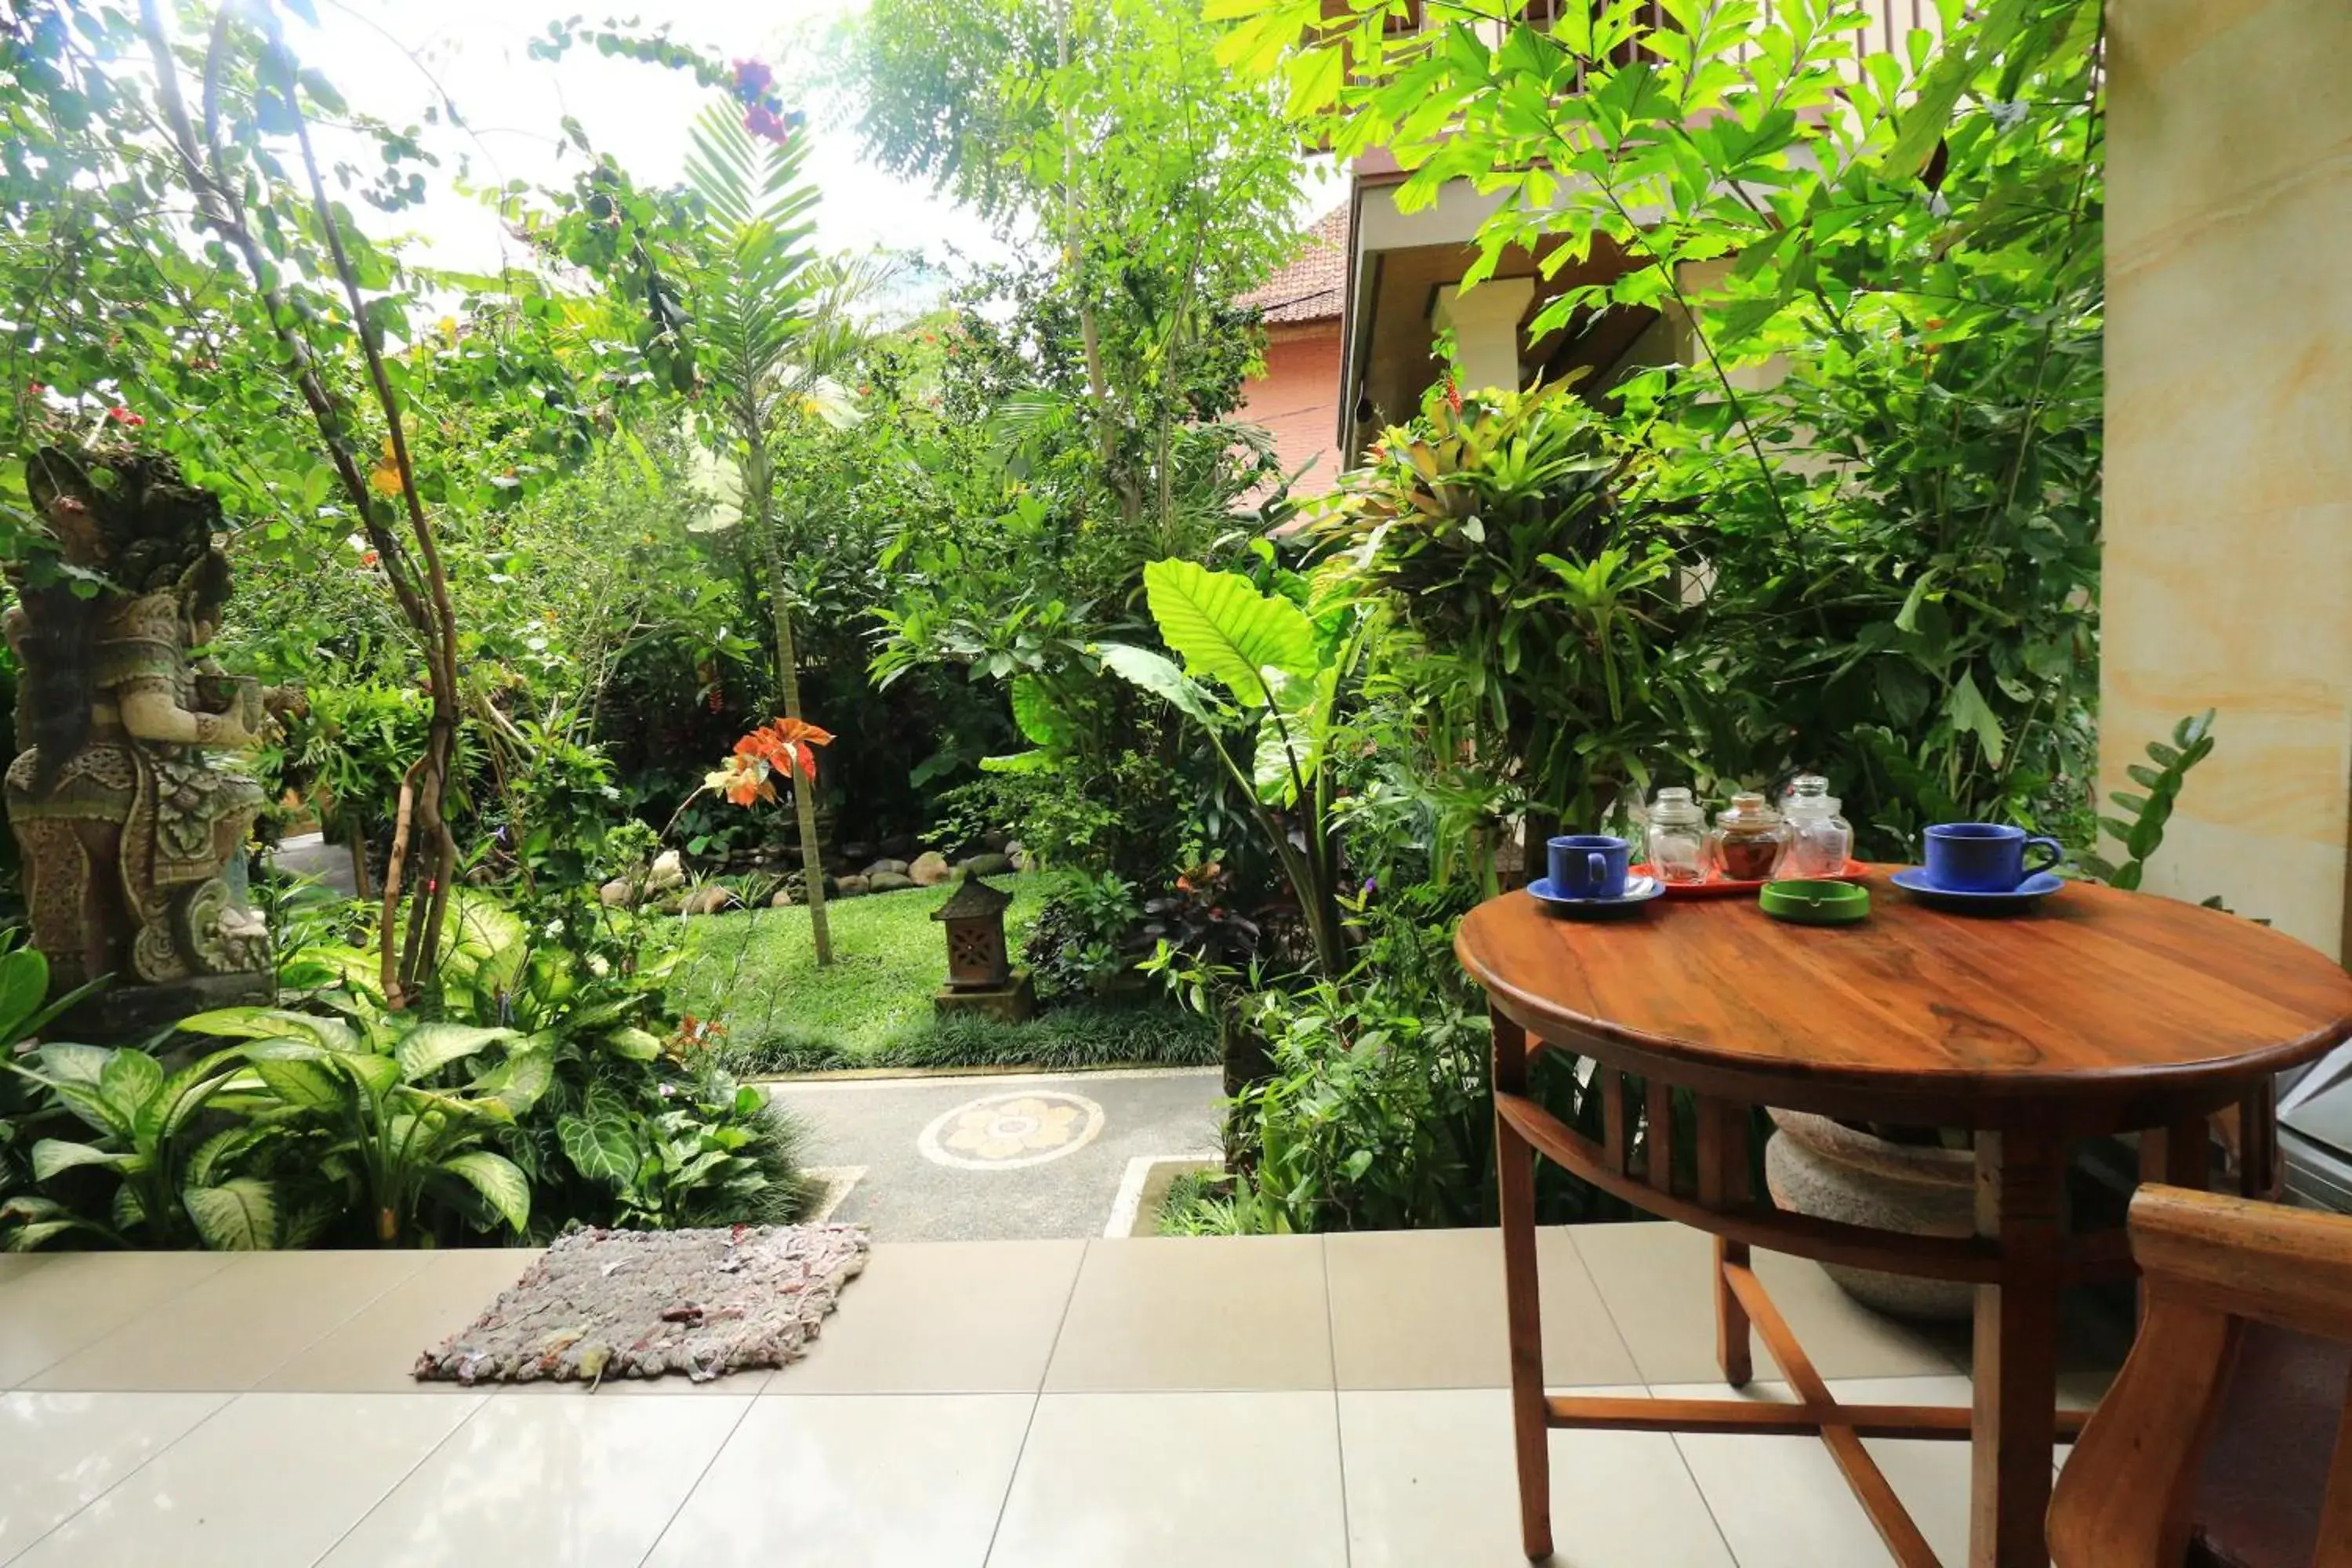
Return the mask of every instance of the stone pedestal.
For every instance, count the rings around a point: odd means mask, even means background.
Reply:
[[[1006,985],[985,988],[944,987],[934,994],[936,1013],[943,1016],[962,1013],[980,1013],[1013,1024],[1031,1019],[1036,1010],[1033,977],[1025,971],[1016,971]]]
[[[155,985],[109,986],[75,1005],[42,1031],[44,1037],[89,1044],[116,1045],[142,1040],[184,1016],[217,1008],[251,1005],[269,1005],[277,999],[274,976],[257,972],[194,977],[184,981]]]

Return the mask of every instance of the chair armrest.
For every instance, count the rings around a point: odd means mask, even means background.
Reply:
[[[2141,1187],[2130,1205],[2129,1228],[2133,1251],[2151,1295],[2335,1341],[2352,1340],[2352,1218],[2231,1196],[2158,1185]]]

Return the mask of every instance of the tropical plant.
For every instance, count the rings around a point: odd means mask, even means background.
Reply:
[[[1342,553],[1363,588],[1384,595],[1405,638],[1381,650],[1420,700],[1416,755],[1439,774],[1466,769],[1512,783],[1511,800],[1534,813],[1528,841],[1541,842],[1561,820],[1594,825],[1647,783],[1653,763],[1690,729],[1673,645],[1694,614],[1683,602],[1675,534],[1655,516],[1621,503],[1615,492],[1642,458],[1558,381],[1531,390],[1433,391],[1419,421],[1386,431],[1370,463],[1348,475],[1315,526],[1324,548]]]
[[[320,1174],[365,1216],[373,1240],[387,1247],[413,1240],[434,1200],[487,1229],[500,1223],[520,1235],[530,1222],[531,1193],[523,1171],[492,1147],[552,1082],[547,1053],[520,1047],[520,1033],[353,1006],[343,1019],[261,1006],[221,1009],[182,1019],[177,1028],[196,1035],[240,1038],[252,1043],[204,1059],[231,1058],[250,1069],[251,1086],[234,1074],[215,1088],[241,1087],[237,1103],[265,1125],[299,1116],[315,1117],[331,1136],[319,1162]],[[460,1063],[474,1070],[464,1083],[451,1082]]]
[[[646,1229],[792,1219],[807,1196],[808,1183],[793,1170],[788,1153],[793,1136],[757,1089],[710,1069],[685,1082],[664,1107],[650,1112],[603,1086],[592,1089],[580,1110],[559,1118],[555,1127],[563,1152],[581,1175],[611,1190],[617,1203],[615,1224]]]
[[[1340,861],[1331,762],[1343,693],[1372,618],[1360,605],[1324,605],[1317,617],[1286,598],[1262,593],[1244,576],[1168,559],[1145,568],[1147,600],[1162,639],[1183,663],[1142,647],[1106,643],[1096,648],[1103,668],[1166,701],[1194,722],[1244,796],[1300,907],[1319,973],[1328,979],[1346,972],[1348,946],[1339,905]],[[1244,763],[1226,743],[1230,734],[1247,747]],[[1229,700],[1221,700],[1203,681],[1213,681]],[[1295,832],[1285,813],[1297,817]]]
[[[291,720],[282,773],[287,783],[301,791],[318,815],[323,836],[348,847],[357,896],[366,898],[372,893],[371,847],[380,828],[386,826],[407,765],[424,742],[427,720],[426,704],[418,691],[381,682],[328,683],[306,686],[307,710]]]
[[[2153,766],[2136,763],[2127,766],[2127,776],[2147,793],[2112,792],[2108,797],[2122,816],[2099,818],[2100,826],[2120,842],[2127,857],[2120,865],[2093,854],[2082,858],[2084,870],[2111,886],[2129,890],[2139,889],[2147,863],[2161,846],[2165,830],[2188,773],[2212,752],[2215,742],[2211,731],[2216,710],[2209,709],[2201,714],[2181,719],[2171,731],[2170,743],[2151,741],[2145,749]]]
[[[71,1231],[86,1232],[115,1246],[188,1246],[231,1251],[298,1246],[316,1237],[337,1212],[330,1205],[283,1202],[279,1184],[240,1171],[267,1142],[290,1135],[289,1129],[257,1117],[236,1117],[228,1090],[250,1079],[249,1051],[239,1047],[207,1053],[168,1075],[150,1047],[110,1047],[57,1043],[37,1047],[30,1068],[11,1064],[97,1136],[89,1139],[42,1138],[28,1152],[32,1178],[47,1187],[72,1171],[87,1170],[115,1180],[103,1220],[91,1218],[53,1197],[16,1198],[7,1206],[18,1225],[7,1234],[11,1249],[29,1249]],[[208,1108],[228,1110],[234,1120],[225,1128],[205,1115]]]
[[[1643,372],[1606,389],[1644,453],[1641,504],[1687,519],[1681,557],[1706,595],[1685,647],[1710,699],[1685,731],[1722,775],[1758,781],[1802,766],[1830,774],[1878,854],[1899,852],[1923,823],[1959,816],[2046,817],[2077,811],[2088,793],[2096,671],[2101,271],[2102,7],[2091,0],[1999,0],[1882,54],[1856,48],[1862,6],[1606,4],[1551,20],[1507,0],[1497,20],[1441,11],[1419,27],[1402,0],[1324,16],[1310,0],[1227,0],[1227,58],[1288,77],[1292,107],[1344,154],[1381,145],[1411,171],[1394,198],[1410,210],[1464,178],[1495,199],[1465,281],[1473,285],[1515,248],[1615,260],[1559,292],[1526,328],[1535,336],[1608,312],[1665,312],[1685,325],[1686,365]]]

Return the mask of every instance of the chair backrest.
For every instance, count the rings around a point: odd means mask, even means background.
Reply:
[[[2144,1317],[2123,1372],[2085,1427],[2061,1475],[2049,1515],[2049,1542],[2057,1568],[2181,1568],[2189,1550],[2198,1470],[2220,1415],[2237,1347],[2247,1323],[2261,1323],[2322,1340],[2352,1342],[2352,1219],[2233,1197],[2148,1184],[2133,1200],[2128,1222],[2132,1248],[2144,1278]],[[2346,1389],[2322,1504],[2314,1568],[2352,1568],[2352,1389]]]

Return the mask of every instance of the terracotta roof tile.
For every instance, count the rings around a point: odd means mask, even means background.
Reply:
[[[1318,220],[1306,234],[1306,246],[1297,257],[1260,288],[1236,299],[1235,305],[1260,307],[1267,322],[1298,322],[1339,318],[1343,312],[1348,256],[1349,207],[1344,203]]]

